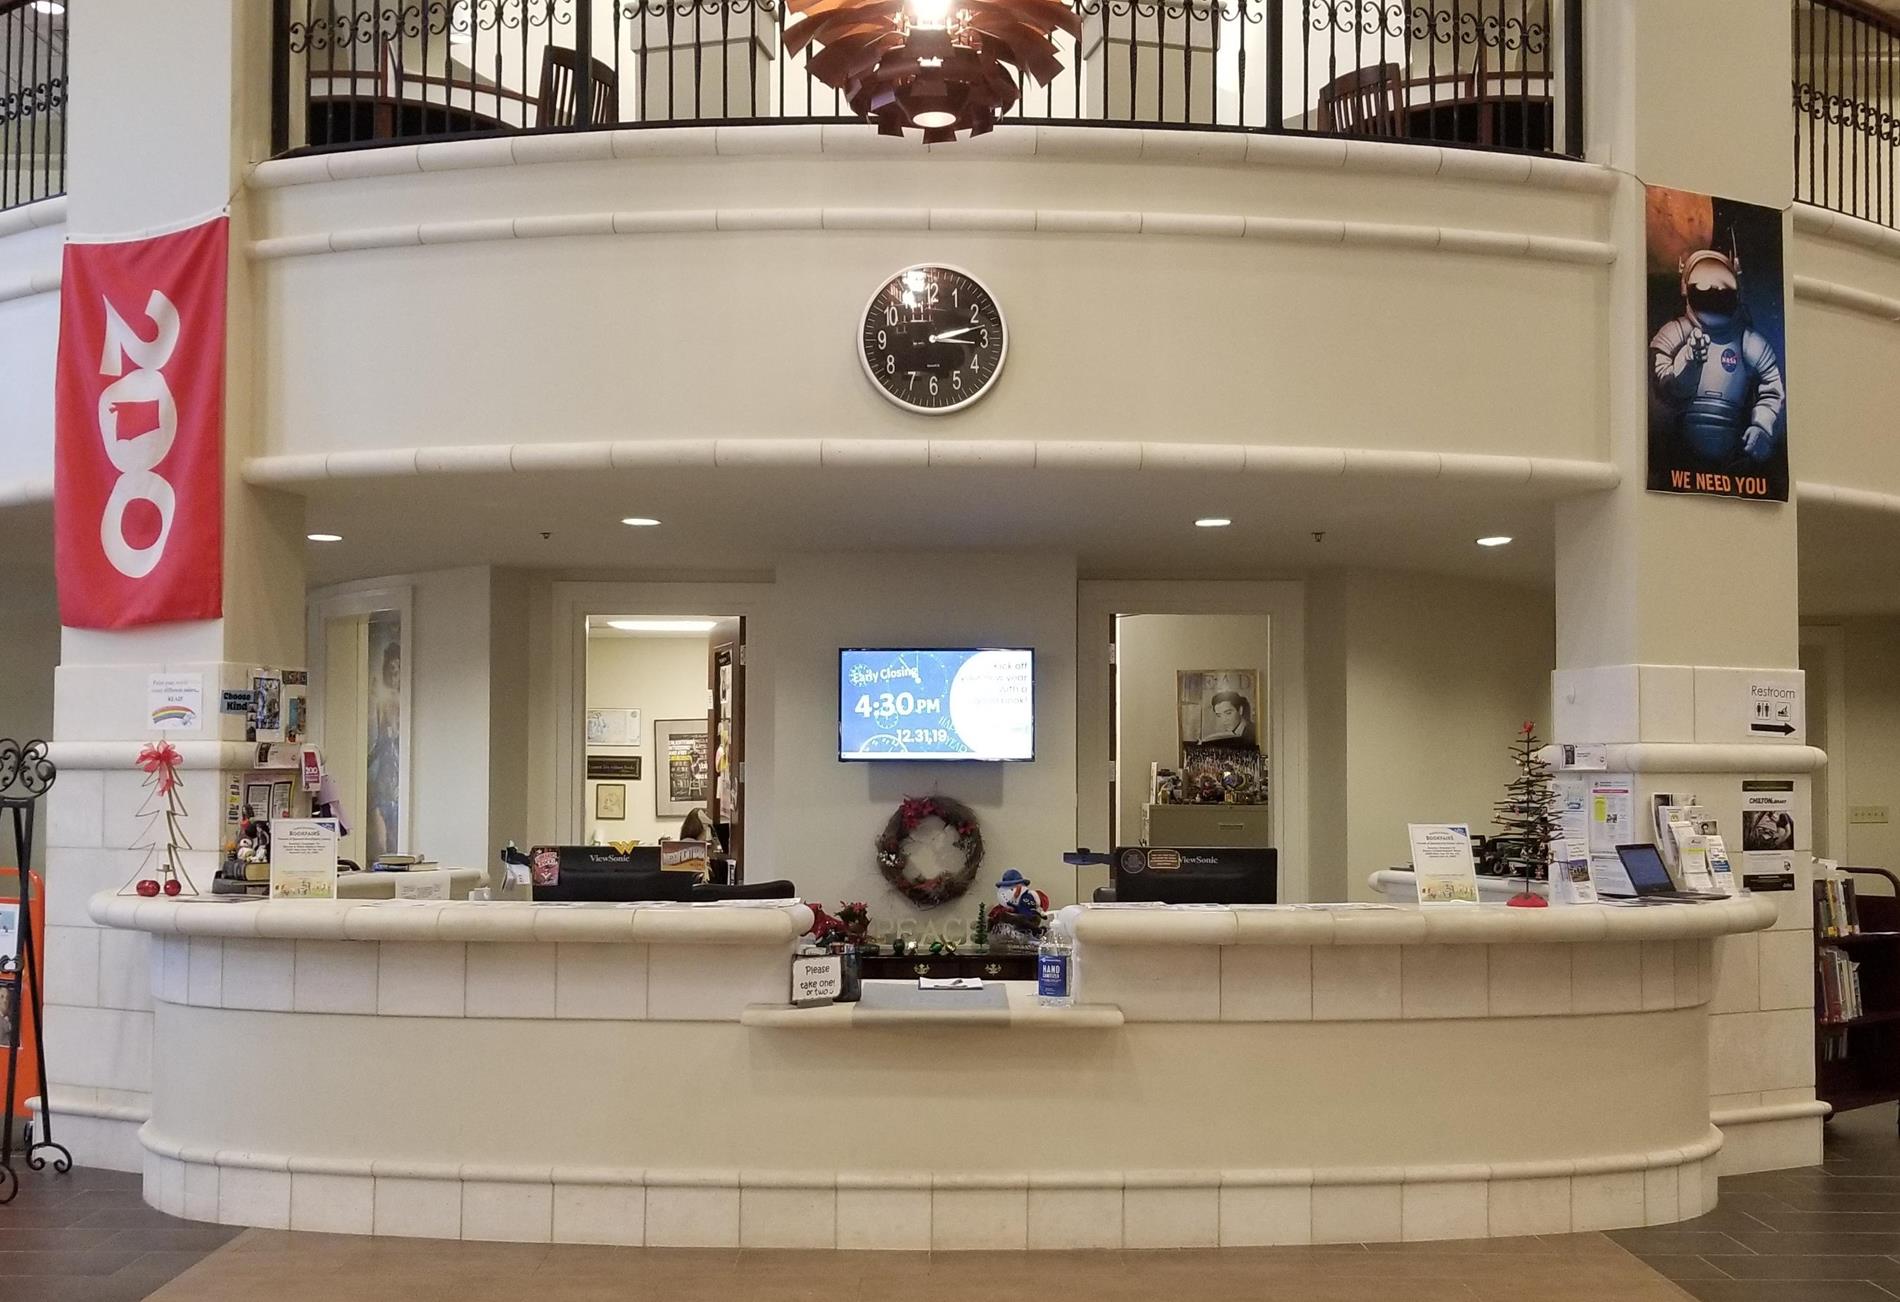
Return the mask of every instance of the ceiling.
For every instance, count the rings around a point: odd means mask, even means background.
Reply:
[[[317,484],[307,500],[307,527],[343,535],[344,542],[310,547],[311,584],[458,565],[489,564],[595,571],[769,574],[779,556],[791,552],[1039,549],[1074,555],[1085,577],[1260,577],[1319,568],[1355,566],[1424,570],[1530,584],[1547,584],[1553,561],[1551,502],[1530,493],[1501,497],[1497,488],[1418,481],[1400,484],[1220,473],[1127,473],[1097,470],[903,469],[676,469],[612,474],[433,478]],[[1478,548],[1477,536],[1512,534],[1512,547]],[[659,528],[628,528],[618,522],[628,515],[657,517]],[[1229,529],[1196,529],[1196,518],[1230,517]]]

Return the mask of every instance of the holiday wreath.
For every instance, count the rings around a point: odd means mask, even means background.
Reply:
[[[956,800],[935,796],[906,798],[890,818],[875,843],[878,865],[886,881],[914,904],[927,909],[957,898],[969,888],[980,868],[984,850],[980,829],[973,811]],[[918,875],[913,875],[913,860],[917,860]]]

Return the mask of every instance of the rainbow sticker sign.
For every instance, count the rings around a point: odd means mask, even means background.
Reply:
[[[148,684],[148,700],[151,730],[162,732],[198,733],[202,729],[203,674],[155,674],[150,676]]]

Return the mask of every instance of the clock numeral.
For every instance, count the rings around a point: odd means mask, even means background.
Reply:
[[[952,373],[952,387],[959,391],[962,389],[961,372],[957,371]]]
[[[886,325],[890,327],[895,327],[898,323],[898,312],[895,305],[886,307],[885,316]]]
[[[886,374],[894,375],[896,370],[894,354],[887,354],[885,361]]]
[[[939,391],[939,384],[936,375],[929,376],[928,389],[931,396],[936,396]]]
[[[877,337],[877,344],[880,350],[888,347],[886,331],[879,329]]]
[[[970,316],[970,321],[973,326],[980,324],[979,318],[980,308],[973,305]]]
[[[989,334],[986,327],[981,330],[979,347],[986,349],[989,345]]]

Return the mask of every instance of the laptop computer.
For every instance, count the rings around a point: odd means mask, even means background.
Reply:
[[[1658,850],[1653,844],[1634,844],[1617,846],[1617,855],[1631,883],[1636,899],[1678,902],[1697,902],[1729,898],[1723,892],[1683,890],[1676,887]]]

